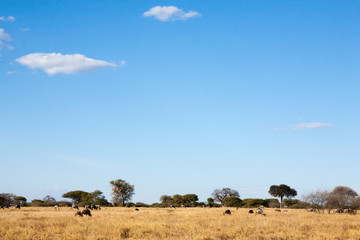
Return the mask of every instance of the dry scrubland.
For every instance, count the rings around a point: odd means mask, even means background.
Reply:
[[[111,239],[216,239],[360,239],[360,215],[330,214],[324,214],[308,213],[304,210],[291,210],[281,213],[276,212],[272,209],[265,209],[267,216],[248,214],[248,209],[231,209],[233,213],[231,216],[222,216],[223,209],[219,208],[205,209],[200,208],[192,209],[161,209],[143,208],[136,212],[133,208],[106,208],[100,211],[93,211],[93,217],[74,217],[75,210],[63,207],[58,212],[52,208],[28,207],[30,208],[0,210],[0,240],[15,239],[94,239],[100,240]]]

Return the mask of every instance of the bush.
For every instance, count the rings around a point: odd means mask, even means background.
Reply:
[[[242,202],[240,198],[233,196],[228,197],[224,198],[223,203],[224,206],[227,207],[240,207],[242,206]]]

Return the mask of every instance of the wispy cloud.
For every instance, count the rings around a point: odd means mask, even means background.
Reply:
[[[31,29],[27,27],[25,28],[20,28],[20,31],[25,32],[31,31],[29,30]]]
[[[15,17],[11,16],[5,17],[6,16],[1,16],[0,19],[0,21],[15,21]]]
[[[80,54],[66,54],[64,55],[60,53],[33,53],[21,57],[15,60],[16,61],[30,68],[34,69],[38,68],[46,72],[47,74],[52,75],[61,73],[66,74],[71,74],[93,70],[98,68],[107,67],[117,67],[117,65],[106,61],[88,58],[84,55]]]
[[[305,123],[293,124],[288,127],[294,130],[297,130],[312,129],[318,128],[327,127],[333,126],[333,124],[326,123],[320,122],[314,122],[310,123]]]
[[[183,20],[186,20],[190,18],[201,16],[202,15],[195,11],[184,12],[182,9],[180,9],[174,6],[156,6],[147,11],[143,13],[143,16],[148,17],[153,17],[161,21]]]
[[[12,40],[10,34],[7,33],[3,30],[5,29],[0,28],[0,50],[5,47],[9,49],[13,49],[13,47],[4,43],[3,41],[10,41]]]

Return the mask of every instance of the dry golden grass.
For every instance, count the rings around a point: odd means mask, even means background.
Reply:
[[[64,207],[57,211],[51,208],[28,207],[30,208],[0,210],[0,240],[19,239],[23,240],[38,239],[89,239],[93,240],[118,239],[200,239],[205,240],[218,239],[222,240],[229,239],[360,239],[360,215],[336,214],[326,214],[308,213],[304,210],[290,210],[280,213],[276,212],[272,209],[265,209],[267,216],[248,214],[248,209],[232,209],[232,216],[222,216],[223,209],[209,208],[166,209],[141,208],[139,212],[131,208],[106,208],[99,211],[92,211],[94,217],[74,217],[75,210]]]

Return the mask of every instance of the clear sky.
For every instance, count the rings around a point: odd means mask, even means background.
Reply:
[[[298,191],[299,196],[317,189],[331,189],[338,185],[348,186],[359,192],[360,144],[360,2],[356,0],[337,1],[323,0],[305,1],[285,0],[179,1],[121,0],[56,0],[52,1],[2,0],[0,8],[0,191],[25,196],[29,200],[50,195],[59,200],[64,192],[75,190],[93,191],[99,188],[110,201],[110,180],[123,179],[135,185],[134,201],[150,203],[158,201],[161,195],[196,193],[204,201],[217,188],[230,187],[238,190],[241,198],[268,198],[269,185],[286,184]]]

